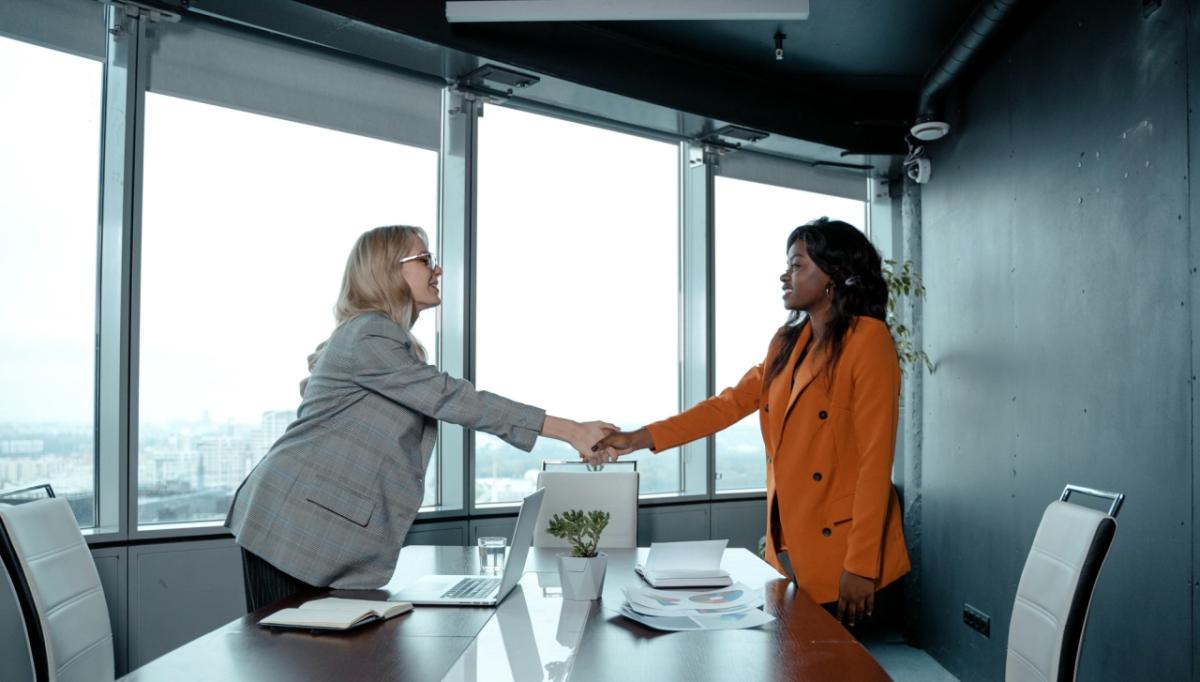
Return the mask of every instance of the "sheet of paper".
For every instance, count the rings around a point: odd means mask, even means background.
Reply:
[[[721,560],[728,541],[727,539],[719,540],[652,543],[643,569],[657,573],[663,572],[682,571],[693,573],[707,571],[711,573],[720,569]]]
[[[734,629],[757,627],[773,621],[774,617],[758,609],[753,608],[723,615],[697,616],[674,615],[670,616],[652,616],[639,613],[624,605],[620,614],[630,619],[652,628],[667,631]]]
[[[728,587],[709,590],[662,590],[636,585],[629,585],[623,588],[627,601],[642,607],[654,610],[655,613],[666,612],[676,613],[719,608],[727,611],[731,610],[752,608],[761,604],[763,600],[761,590],[755,590],[742,583],[736,583]]]
[[[682,605],[678,608],[658,608],[630,598],[627,592],[626,598],[628,606],[639,613],[651,616],[672,616],[677,615],[698,616],[719,615],[743,611],[747,609],[761,607],[765,602],[761,593],[751,595],[750,601],[741,600],[731,605],[695,606],[691,608]]]

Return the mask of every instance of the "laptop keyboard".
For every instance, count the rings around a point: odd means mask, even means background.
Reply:
[[[468,578],[460,581],[443,594],[442,598],[462,599],[485,598],[493,595],[499,587],[499,578]]]

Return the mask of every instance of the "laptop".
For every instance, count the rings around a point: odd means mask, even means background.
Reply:
[[[539,489],[524,498],[519,514],[502,576],[458,575],[427,575],[390,596],[394,600],[411,602],[415,605],[450,605],[497,606],[517,584],[523,575],[528,551],[532,543],[534,532],[545,489]]]

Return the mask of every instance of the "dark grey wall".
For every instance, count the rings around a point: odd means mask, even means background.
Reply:
[[[1062,0],[1048,3],[994,60],[957,93],[952,136],[932,146],[933,179],[922,191],[921,255],[928,293],[924,310],[924,343],[939,370],[925,379],[923,407],[922,628],[926,648],[953,673],[967,680],[1003,680],[1007,630],[1017,581],[1043,509],[1070,482],[1127,493],[1114,544],[1097,586],[1083,651],[1079,680],[1181,680],[1194,678],[1193,567],[1195,478],[1193,438],[1193,295],[1188,168],[1188,26],[1198,4],[1168,0],[1147,19],[1138,0]],[[963,601],[992,615],[992,636],[986,640],[961,622]]]

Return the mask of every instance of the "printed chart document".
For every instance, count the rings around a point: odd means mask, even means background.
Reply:
[[[732,580],[728,573],[719,567],[728,539],[719,540],[652,543],[644,565],[640,564],[634,568],[653,587],[720,587],[732,585]]]
[[[346,630],[371,621],[388,619],[414,609],[410,602],[397,602],[336,598],[325,598],[307,602],[296,608],[287,608],[276,612],[260,620],[258,624],[265,627],[275,627],[324,630]]]
[[[625,605],[620,612],[626,617],[657,630],[670,631],[729,629],[739,629],[757,627],[773,621],[774,617],[758,609],[752,609],[728,614],[704,616],[650,616],[636,612]]]
[[[622,615],[652,628],[669,631],[692,630],[730,629],[757,627],[776,619],[759,608],[765,603],[761,590],[753,590],[741,582],[727,587],[710,591],[658,590],[637,586],[624,587],[626,599],[621,611]]]

